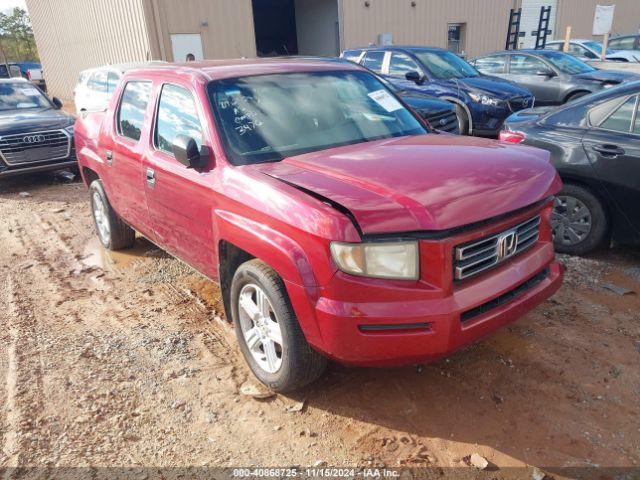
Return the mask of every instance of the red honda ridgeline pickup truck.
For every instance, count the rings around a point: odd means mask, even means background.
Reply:
[[[308,59],[275,59],[194,63],[143,68],[126,73],[105,113],[87,114],[76,122],[75,141],[83,179],[90,189],[91,204],[98,236],[107,249],[124,249],[134,243],[135,230],[221,285],[227,317],[234,322],[241,350],[255,375],[275,391],[294,390],[314,380],[323,372],[327,357],[349,364],[375,366],[417,363],[441,358],[516,319],[554,293],[561,285],[562,267],[555,261],[549,222],[553,196],[562,185],[545,151],[475,138],[434,133],[374,76],[356,65]]]

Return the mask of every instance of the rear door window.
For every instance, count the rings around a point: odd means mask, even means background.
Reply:
[[[474,65],[480,72],[485,73],[495,73],[497,74],[505,72],[506,56],[504,55],[495,55],[476,59]]]
[[[545,63],[535,57],[528,55],[517,54],[511,56],[510,65],[510,73],[518,75],[536,75],[540,71],[550,70]]]
[[[202,143],[202,130],[195,103],[192,95],[189,90],[179,86],[171,84],[165,84],[162,89],[160,100],[158,106],[154,144],[158,149],[166,152],[172,155],[174,139],[179,135],[185,135],[194,139],[198,146],[200,147]]]
[[[127,83],[123,91],[117,117],[118,133],[123,136],[133,140],[138,141],[140,138],[152,86],[151,82],[145,81],[132,81]]]
[[[611,130],[619,132],[628,133],[631,131],[631,124],[636,106],[637,100],[637,96],[633,96],[628,99],[619,107],[606,119],[599,126],[604,129]],[[638,126],[636,121],[636,123],[636,129]]]
[[[368,51],[366,54],[363,65],[367,68],[377,73],[381,73],[385,54],[387,52],[381,51]]]
[[[416,62],[410,57],[404,53],[400,53],[394,52],[391,57],[389,68],[389,75],[404,78],[406,74],[411,71],[416,71],[420,73],[420,69]]]
[[[635,39],[634,37],[629,37],[625,38],[613,39],[609,41],[609,47],[613,49],[622,50],[629,50],[634,49]]]

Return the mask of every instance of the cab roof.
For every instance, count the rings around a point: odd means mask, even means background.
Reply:
[[[343,70],[347,71],[351,70],[355,71],[362,70],[362,68],[350,62],[346,62],[339,59],[327,58],[292,57],[275,57],[271,58],[250,58],[218,60],[208,60],[204,61],[147,66],[139,71],[144,72],[160,72],[167,71],[190,74],[199,73],[205,76],[210,80],[268,74]]]

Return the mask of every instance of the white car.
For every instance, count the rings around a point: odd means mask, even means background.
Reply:
[[[111,65],[85,70],[80,73],[77,84],[74,90],[74,100],[76,111],[78,115],[86,111],[105,111],[113,93],[120,80],[126,71],[135,68],[140,68],[141,66],[166,63],[167,62],[153,61],[155,62],[134,63]]]
[[[585,61],[589,61],[600,60],[603,47],[602,43],[597,41],[585,39],[570,39],[568,54],[579,58]],[[640,62],[640,52],[631,50],[612,50],[608,48],[606,54],[605,60],[627,62]],[[550,49],[562,51],[564,44],[564,40],[557,40],[546,43],[545,49]]]

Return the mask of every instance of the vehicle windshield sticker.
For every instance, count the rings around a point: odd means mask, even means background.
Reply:
[[[39,96],[39,92],[37,89],[33,88],[22,88],[24,89],[20,89],[20,91],[23,95],[28,96]]]
[[[399,110],[403,108],[401,104],[392,96],[385,90],[380,90],[369,93],[368,96],[381,106],[388,112],[393,112]]]

